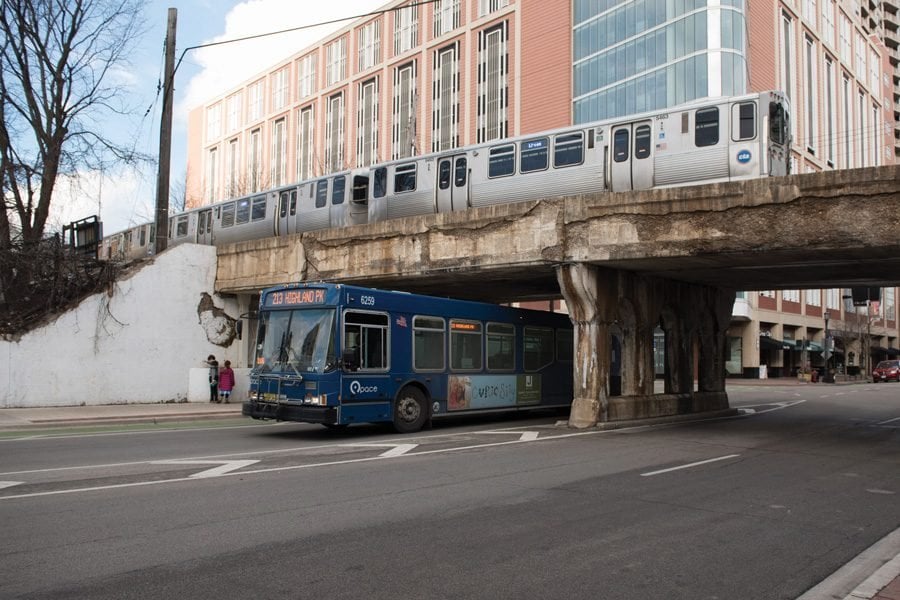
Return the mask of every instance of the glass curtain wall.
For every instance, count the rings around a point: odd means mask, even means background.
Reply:
[[[702,98],[742,94],[747,92],[746,29],[744,0],[723,0],[714,4],[712,0],[574,0],[573,69],[575,123],[581,123],[674,106]]]

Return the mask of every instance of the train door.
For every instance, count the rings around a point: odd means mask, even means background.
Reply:
[[[612,191],[620,191],[649,189],[653,187],[654,178],[653,167],[653,149],[652,126],[651,121],[643,121],[613,127],[611,132],[613,148],[610,180]]]
[[[441,158],[438,163],[436,192],[437,196],[437,212],[447,212],[465,210],[469,207],[468,188],[468,177],[469,177],[467,156],[463,154]]]
[[[196,236],[196,241],[198,244],[213,245],[212,233],[213,209],[204,209],[199,212],[198,217],[198,222]]]
[[[295,233],[295,217],[297,213],[297,188],[293,188],[277,192],[278,195],[276,223],[276,228],[275,232],[278,237]]]

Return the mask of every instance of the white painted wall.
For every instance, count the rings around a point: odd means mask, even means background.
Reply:
[[[172,248],[149,261],[138,270],[117,282],[112,295],[100,294],[89,297],[78,306],[46,326],[31,332],[15,342],[0,341],[0,407],[37,407],[182,401],[205,402],[209,399],[204,359],[213,353],[221,364],[227,359],[237,366],[241,343],[236,340],[226,348],[213,342],[222,341],[222,331],[230,326],[227,318],[215,317],[212,311],[197,312],[203,293],[210,294],[215,305],[233,319],[239,316],[238,302],[232,298],[221,298],[215,295],[216,252],[214,247],[184,244]],[[238,402],[246,397],[247,369],[236,369],[237,386],[233,395]]]

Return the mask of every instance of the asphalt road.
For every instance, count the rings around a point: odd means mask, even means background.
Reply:
[[[6,439],[0,443],[0,598],[411,598],[794,599],[900,525],[900,384],[730,389],[732,405],[744,409],[742,417],[613,431],[576,431],[555,425],[558,417],[453,421],[416,436],[398,436],[378,427],[357,427],[341,433],[295,424]]]

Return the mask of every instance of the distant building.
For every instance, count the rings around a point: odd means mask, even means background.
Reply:
[[[189,206],[207,204],[353,167],[650,109],[665,108],[696,99],[782,88],[792,101],[793,169],[795,173],[891,164],[900,156],[900,60],[897,0],[784,0],[752,3],[742,0],[442,0],[416,6],[405,0],[385,4],[383,12],[359,19],[316,44],[286,57],[272,57],[256,77],[191,111],[189,120],[187,196]],[[838,290],[746,293],[736,304],[728,369],[735,375],[758,376],[762,364],[770,374],[791,374],[804,358],[816,365],[816,347],[795,344],[802,339],[824,344],[824,312],[829,310],[834,328],[852,329],[859,314],[845,312]],[[881,316],[873,325],[878,339],[871,357],[899,350],[894,290],[885,290]],[[867,354],[861,337],[845,341],[857,345],[854,359]],[[845,350],[843,366],[849,367],[851,349]],[[783,342],[778,352],[771,343],[772,339]]]

